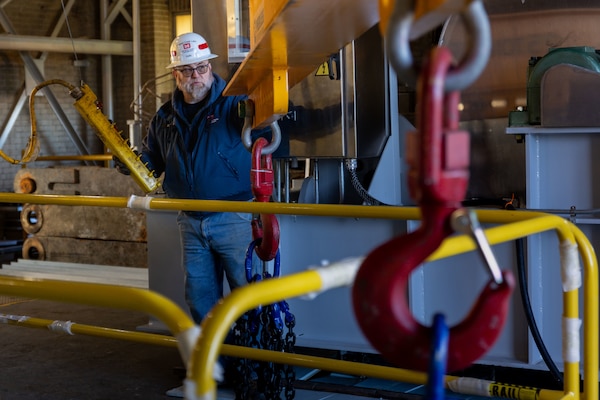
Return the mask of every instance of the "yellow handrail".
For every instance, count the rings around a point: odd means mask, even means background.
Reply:
[[[324,289],[320,271],[307,271],[269,281],[265,281],[236,290],[212,311],[203,324],[203,330],[190,358],[186,394],[192,398],[200,392],[208,398],[214,397],[216,387],[211,374],[212,368],[205,369],[206,365],[214,365],[218,353],[249,354],[258,357],[270,357],[269,352],[247,349],[239,349],[234,346],[222,345],[225,329],[246,311],[254,308],[258,305],[270,303]],[[480,222],[491,224],[504,224],[486,229],[486,235],[491,245],[551,230],[556,231],[560,243],[577,244],[584,268],[584,347],[586,356],[584,360],[584,395],[587,400],[598,400],[598,303],[598,283],[597,260],[593,249],[587,238],[577,227],[561,217],[538,212],[524,211],[490,210],[476,210]],[[42,195],[0,193],[0,202],[44,204],[142,208],[148,210],[173,210],[242,212],[324,216],[419,220],[420,216],[419,208],[413,207],[367,206],[244,202],[169,199],[132,196],[128,198],[120,197]],[[62,285],[87,285],[54,281],[50,283],[40,281],[35,289],[15,279],[10,280],[11,284],[6,285],[8,278],[0,278],[0,290],[14,295],[33,294],[38,299],[43,292],[46,298],[64,300],[63,294],[67,292]],[[463,235],[448,238],[427,261],[431,261],[474,250],[475,246],[471,238]],[[567,362],[565,366],[563,397],[579,399],[579,362]],[[564,318],[578,319],[578,299],[577,290],[572,290],[563,294],[564,308]],[[280,355],[289,364],[305,365],[314,362],[331,366],[332,370],[347,367],[330,360],[308,359],[300,357]],[[559,398],[553,391],[541,390],[545,397],[541,400]],[[345,281],[336,280],[337,284],[351,284],[354,275],[350,274]],[[150,314],[166,317],[165,321],[172,321],[169,316],[155,310]],[[68,301],[78,302],[78,296],[73,294],[68,297]],[[179,332],[181,327],[170,327],[173,332]],[[409,374],[408,379],[419,379],[419,374],[414,376]],[[193,324],[185,314],[186,324]],[[86,289],[86,297],[89,301],[89,293]]]
[[[53,195],[10,193],[0,193],[0,202],[40,204],[74,206],[88,206],[126,208],[130,203],[132,208],[141,208],[149,210],[177,211],[181,210],[194,211],[212,211],[235,212],[265,213],[295,215],[334,216],[339,217],[374,218],[403,219],[419,219],[421,215],[417,207],[368,206],[354,205],[310,204],[253,202],[237,201],[174,199],[135,196],[125,197],[96,196],[82,195]]]
[[[35,161],[110,161],[114,158],[112,154],[97,154],[93,155],[66,155],[44,156],[38,156]]]
[[[4,276],[0,276],[0,293],[16,296],[60,301],[65,302],[109,307],[143,312],[156,317],[163,322],[178,340],[179,350],[184,361],[188,361],[199,334],[199,328],[181,308],[172,301],[164,296],[148,290],[122,286],[92,283],[72,282],[44,279],[23,279]]]
[[[60,333],[65,333],[71,335],[83,335],[106,338],[130,341],[140,343],[165,346],[168,347],[177,347],[177,340],[171,336],[160,334],[145,332],[132,331],[84,324],[68,321],[52,320],[28,316],[18,315],[5,315],[0,313],[0,322],[10,325],[17,326],[49,330]]]
[[[329,288],[323,281],[322,271],[311,270],[275,279],[263,281],[238,289],[216,306],[202,324],[202,332],[195,348],[185,385],[186,399],[216,399],[216,385],[210,373],[212,369],[207,367],[215,363],[229,326],[246,311],[263,304],[270,304],[289,298]],[[516,221],[502,226],[491,228],[485,232],[491,245],[554,229],[561,240],[578,246],[584,262],[586,274],[586,299],[584,341],[587,355],[585,366],[585,394],[587,399],[597,399],[597,384],[598,370],[597,352],[598,324],[597,305],[587,304],[598,294],[597,263],[593,249],[587,238],[571,223],[559,217],[540,213],[493,211],[482,212],[481,220],[486,222],[486,217],[492,220]],[[471,238],[462,235],[447,239],[437,252],[432,255],[428,261],[473,250],[474,246]],[[564,394],[575,399],[579,398],[579,362],[572,362],[565,365]],[[578,318],[577,290],[564,294],[564,318]],[[339,279],[341,275],[336,273],[335,285],[349,285],[354,279],[351,265],[344,279]],[[556,399],[555,393],[548,398]]]

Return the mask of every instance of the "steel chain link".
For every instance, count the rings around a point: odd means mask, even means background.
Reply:
[[[268,306],[262,306],[255,310],[250,310],[239,319],[234,327],[234,341],[235,345],[281,352],[293,353],[296,339],[293,329],[295,325],[295,318],[286,302],[282,301]],[[293,366],[279,364],[272,362],[259,361],[237,358],[234,364],[233,372],[236,376],[231,381],[235,386],[236,399],[243,400],[280,400],[283,390],[286,400],[292,400],[295,396],[295,391],[293,385],[295,378],[295,372]],[[284,338],[284,324],[287,331]],[[284,322],[281,320],[284,313]]]

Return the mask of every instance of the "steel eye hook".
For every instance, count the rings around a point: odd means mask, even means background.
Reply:
[[[387,360],[403,368],[427,371],[431,356],[430,347],[433,333],[432,328],[427,327],[416,321],[409,308],[407,298],[408,284],[411,272],[423,262],[442,243],[444,230],[442,226],[434,224],[412,234],[389,241],[369,254],[361,266],[354,283],[353,292],[353,305],[358,322],[369,341]],[[480,294],[476,302],[465,319],[450,329],[448,351],[447,370],[451,372],[466,368],[490,349],[502,331],[508,311],[510,295],[514,286],[514,278],[511,272],[506,270],[503,274],[503,283],[498,285],[491,279]],[[442,217],[451,215],[451,210],[440,210],[440,214],[432,215]]]
[[[254,104],[252,100],[248,99],[238,103],[238,114],[245,119],[242,129],[241,139],[244,146],[248,151],[252,151],[253,145],[252,132],[252,128],[254,113]],[[272,134],[270,142],[262,147],[261,151],[261,155],[268,155],[274,153],[278,148],[280,146],[282,137],[280,128],[278,122],[275,121],[270,124]]]
[[[389,58],[391,64],[399,77],[411,86],[415,86],[417,79],[417,71],[415,67],[410,45],[410,31],[414,14],[414,4],[410,1],[396,1],[391,14],[385,34],[385,45]]]
[[[408,306],[407,292],[410,276],[454,231],[453,222],[465,196],[468,184],[469,150],[468,133],[458,130],[458,108],[459,96],[457,92],[444,92],[445,78],[451,66],[452,56],[447,48],[439,47],[433,49],[423,68],[418,87],[417,131],[408,135],[407,146],[409,190],[421,209],[421,224],[418,229],[406,235],[395,238],[374,249],[364,260],[357,274],[352,291],[354,310],[360,327],[373,346],[387,359],[398,366],[426,371],[431,357],[430,347],[433,330],[416,321]],[[453,371],[465,368],[488,351],[501,333],[508,310],[510,295],[514,286],[514,278],[510,271],[503,271],[498,283],[494,278],[486,285],[466,318],[450,330],[447,369]]]
[[[469,36],[468,37],[471,42],[468,51],[459,64],[448,73],[446,80],[445,91],[449,92],[463,89],[469,86],[478,78],[485,68],[489,59],[491,51],[491,30],[488,17],[481,0],[473,0],[465,8],[462,14]],[[409,1],[396,1],[391,15],[386,34],[386,48],[391,63],[399,77],[410,85],[415,86],[418,74],[415,66],[410,45],[411,35],[414,13],[414,3]]]

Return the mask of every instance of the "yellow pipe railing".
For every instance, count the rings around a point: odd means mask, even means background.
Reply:
[[[184,362],[188,362],[199,333],[199,329],[185,312],[171,300],[157,293],[143,289],[122,286],[52,280],[43,280],[16,278],[5,276],[0,276],[0,293],[21,297],[36,298],[66,302],[108,307],[143,312],[154,316],[163,322],[178,340],[179,350]]]
[[[17,326],[50,330],[55,332],[73,335],[82,335],[129,341],[146,344],[166,346],[167,347],[177,347],[177,341],[174,337],[161,334],[157,334],[146,332],[131,331],[120,329],[83,324],[68,321],[52,320],[28,316],[16,315],[7,315],[0,313],[0,322],[10,325]]]
[[[303,215],[345,217],[402,219],[420,219],[419,208],[412,207],[367,206],[355,205],[305,204],[292,203],[256,202],[205,200],[172,199],[134,196],[128,197],[56,195],[45,195],[10,193],[0,193],[0,202],[41,204],[73,206],[87,206],[127,208],[130,203],[132,208],[141,208],[149,210],[177,211],[181,210],[192,211],[210,211],[264,213],[295,215]]]
[[[511,224],[487,229],[486,234],[490,244],[494,244],[525,237],[555,228],[560,242],[567,242],[578,246],[582,257],[584,272],[584,344],[586,356],[584,360],[585,380],[584,392],[587,399],[598,399],[598,386],[592,382],[598,382],[598,357],[589,355],[598,353],[598,279],[597,260],[593,247],[589,242],[587,238],[577,227],[566,220],[557,216],[527,211],[512,212],[484,210],[478,210],[478,216],[483,221],[490,221],[498,223],[506,223],[523,218],[522,220]],[[467,237],[467,242],[463,241],[463,237],[448,238],[432,256],[430,260],[448,257],[463,252],[476,249],[474,243]],[[565,392],[574,392],[578,398],[579,391],[579,363],[567,362],[564,366],[564,372]],[[563,318],[579,319],[579,303],[578,290],[571,290],[563,294]]]
[[[243,349],[221,344],[224,338],[222,331],[246,311],[260,305],[322,289],[321,277],[314,271],[308,271],[301,274],[278,278],[276,284],[268,281],[260,282],[258,290],[255,285],[239,289],[226,298],[223,303],[217,306],[203,325],[205,330],[193,351],[199,353],[190,359],[192,379],[186,381],[192,389],[185,393],[193,397],[200,391],[212,398],[215,388],[214,381],[209,377],[211,369],[198,370],[200,365],[213,365],[219,350],[225,355],[239,355],[244,352],[249,357],[275,357],[290,364],[299,363],[324,365],[334,371],[338,368],[347,368],[332,360],[283,355],[264,355],[270,352],[253,349]],[[476,210],[480,222],[506,225],[487,229],[486,234],[491,245],[554,229],[562,242],[577,243],[585,269],[584,292],[584,345],[586,356],[584,362],[585,380],[584,392],[586,399],[598,400],[598,388],[594,383],[598,381],[598,305],[596,301],[598,293],[597,259],[586,236],[574,225],[560,217],[538,212],[520,211]],[[365,206],[342,205],[236,202],[151,198],[133,196],[129,198],[114,197],[43,195],[0,193],[0,202],[66,205],[143,208],[149,210],[173,210],[242,212],[347,217],[402,219],[416,220],[420,218],[419,208],[413,207]],[[467,235],[448,238],[428,260],[430,261],[473,250],[476,246]],[[579,363],[566,363],[565,368],[565,397],[579,398]],[[577,289],[564,294],[564,317],[578,318],[578,302]],[[24,295],[29,289],[10,291],[6,294]],[[557,398],[553,391],[542,391],[551,399]],[[225,307],[231,307],[223,316],[217,313]],[[207,337],[211,337],[209,346],[201,346]],[[48,295],[53,296],[65,292],[61,289]],[[170,327],[174,333],[179,332],[179,327]],[[276,285],[268,291],[263,285]],[[365,374],[365,366],[359,366],[361,372]],[[41,297],[36,288],[34,297]],[[6,289],[0,280],[0,290]],[[229,321],[229,323],[210,322],[215,321]],[[78,301],[76,296],[68,301]],[[243,294],[248,291],[242,299],[239,290]],[[268,297],[260,296],[257,290]]]
[[[176,335],[186,331],[194,326],[193,322],[185,312],[171,300],[157,293],[143,289],[123,286],[54,280],[19,279],[6,276],[0,276],[0,289],[4,294],[34,298],[41,298],[67,302],[109,307],[144,312],[157,317],[166,324],[170,331]]]
[[[270,304],[288,298],[323,290],[322,276],[316,269],[271,280],[264,281],[238,289],[216,306],[202,324],[202,332],[194,352],[186,381],[186,398],[195,399],[216,399],[216,385],[210,374],[211,368],[205,368],[216,362],[220,349],[230,326],[245,312],[262,304]],[[488,216],[501,220],[518,221],[503,226],[491,228],[486,231],[490,244],[494,244],[523,237],[529,234],[539,233],[554,229],[561,240],[565,240],[572,244],[577,243],[584,260],[586,272],[586,282],[592,280],[586,288],[597,295],[598,289],[597,277],[597,262],[591,245],[585,236],[579,232],[578,228],[560,217],[538,213],[496,211]],[[597,399],[597,360],[593,355],[597,353],[598,317],[591,315],[592,310],[586,308],[586,328],[584,334],[586,353],[596,359],[585,366],[596,369],[585,371],[586,381],[585,393],[587,399]],[[448,239],[428,261],[457,254],[474,249],[472,238],[462,235]],[[579,363],[568,363],[565,367],[564,394],[579,399]],[[577,319],[578,313],[577,297],[567,292],[564,297],[565,308],[564,317]],[[336,284],[341,286],[351,284],[355,274],[350,273],[340,280],[340,274],[336,274]],[[550,398],[556,398],[556,394],[549,390]],[[368,370],[362,373],[368,375]],[[485,221],[484,214],[481,219]]]
[[[39,156],[33,161],[112,161],[113,155],[111,154],[98,154],[94,155],[69,155],[47,156]]]

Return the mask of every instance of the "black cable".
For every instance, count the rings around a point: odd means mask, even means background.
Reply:
[[[534,316],[527,287],[526,264],[525,260],[524,239],[520,238],[515,241],[517,261],[517,268],[519,280],[519,288],[521,296],[522,304],[527,321],[529,329],[540,354],[554,379],[562,386],[563,382],[562,374],[554,362],[548,351],[542,338]],[[511,203],[507,203],[502,199],[491,200],[489,199],[470,199],[463,202],[463,206],[476,206],[486,204],[495,206],[504,203],[503,209],[516,209]]]
[[[359,195],[364,201],[368,205],[388,205],[371,196],[361,183],[357,174],[357,159],[347,159],[345,163],[347,169],[350,174],[351,178],[351,182],[353,186]]]
[[[545,345],[540,333],[531,307],[531,303],[527,287],[527,281],[525,263],[524,238],[516,239],[517,266],[519,278],[519,287],[523,306],[530,331],[543,360],[549,369],[551,374],[561,386],[563,382],[562,374],[552,359]]]
[[[527,288],[527,281],[525,263],[524,238],[520,238],[515,241],[517,260],[517,265],[519,280],[519,286],[523,307],[529,328],[540,354],[551,374],[558,383],[562,386],[563,380],[562,375],[549,353],[542,338],[534,316],[529,295]],[[372,205],[384,204],[375,199],[369,195],[360,183],[356,174],[356,165],[348,163],[346,165],[351,174],[353,184],[363,199]],[[502,199],[468,199],[462,202],[463,206],[470,207],[485,204],[496,206],[503,205],[505,209],[514,209],[513,204],[508,204]]]

